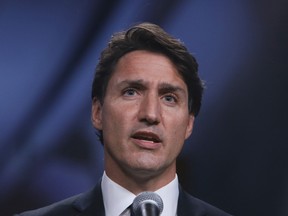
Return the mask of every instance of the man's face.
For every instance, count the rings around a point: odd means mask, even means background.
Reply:
[[[103,131],[105,162],[105,169],[108,174],[117,176],[117,172],[120,174],[145,176],[146,175],[173,174],[175,177],[176,165],[176,159],[182,148],[184,141],[192,132],[194,117],[188,110],[188,94],[187,87],[171,61],[163,55],[147,51],[133,51],[120,58],[112,75],[108,83],[106,92],[102,106],[97,99],[93,101],[92,114],[92,119],[94,127]]]

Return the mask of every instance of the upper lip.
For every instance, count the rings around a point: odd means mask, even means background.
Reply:
[[[156,142],[158,143],[162,141],[161,140],[160,137],[156,134],[152,132],[144,131],[137,131],[139,132],[135,132],[132,136],[133,137],[131,138],[144,140]]]

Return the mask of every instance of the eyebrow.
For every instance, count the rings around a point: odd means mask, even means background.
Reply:
[[[144,86],[146,86],[144,81],[141,79],[137,80],[124,80],[119,83],[119,86],[122,87],[127,86],[136,87],[142,89],[146,89],[146,87]]]
[[[162,84],[161,82],[159,86],[158,87],[158,91],[162,94],[170,92],[179,92],[183,94],[187,93],[186,92],[183,88],[177,85],[174,85],[170,83],[164,82]],[[148,82],[143,81],[145,80],[139,79],[137,80],[124,80],[119,83],[120,88],[121,87],[126,86],[136,87],[143,90],[147,89]]]
[[[185,93],[185,90],[181,87],[176,85],[172,85],[174,84],[163,82],[165,83],[161,83],[159,87],[159,91],[162,93],[171,92],[178,92]]]

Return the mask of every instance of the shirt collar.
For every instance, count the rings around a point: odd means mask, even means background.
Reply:
[[[131,205],[133,201],[136,196],[132,193],[126,189],[116,183],[109,178],[104,171],[102,179],[101,186],[103,196],[103,200],[105,209],[105,216],[119,216],[127,207]],[[176,215],[178,199],[179,194],[178,179],[177,175],[175,175],[175,178],[168,184],[156,191],[155,192],[161,197],[163,201],[164,207],[163,211],[161,215],[164,216],[174,216]]]
[[[108,216],[119,216],[127,207],[131,205],[133,201],[136,196],[132,193],[118,184],[111,180],[106,174],[106,172],[104,172],[102,179],[101,185],[105,210],[105,215]]]
[[[161,215],[164,216],[175,216],[177,212],[177,208],[179,192],[178,177],[179,176],[175,175],[175,178],[169,183],[155,192],[156,193],[161,197],[164,205],[163,211]]]

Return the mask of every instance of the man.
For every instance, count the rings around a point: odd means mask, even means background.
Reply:
[[[186,139],[191,135],[195,118],[200,109],[203,87],[197,71],[198,67],[196,60],[179,40],[174,39],[158,26],[150,23],[142,23],[131,28],[124,32],[116,33],[102,53],[96,71],[92,88],[92,124],[98,131],[100,140],[103,144],[104,152],[104,165],[105,171],[102,178],[92,191],[69,198],[65,200],[40,209],[19,214],[23,216],[36,215],[59,215],[63,216],[74,215],[96,215],[119,216],[130,206],[137,194],[146,191],[153,191],[160,195],[164,203],[163,216],[227,216],[228,214],[212,206],[189,195],[179,186],[176,171],[176,159],[180,152]]]

